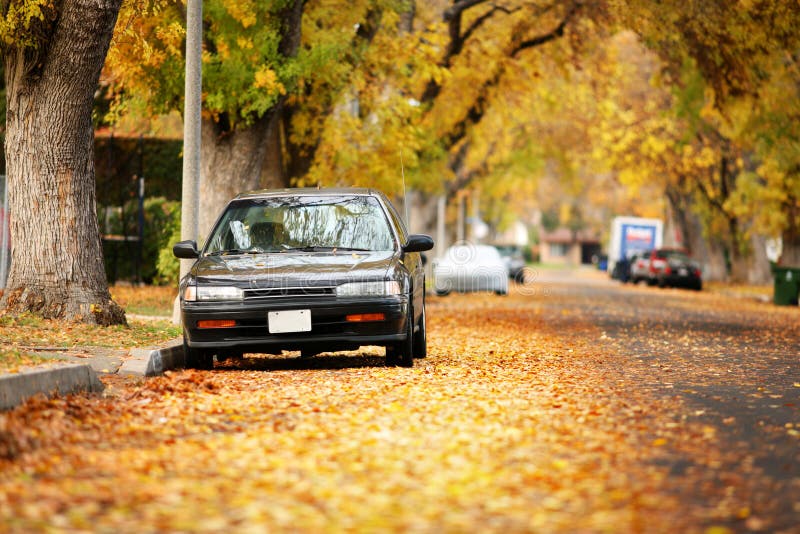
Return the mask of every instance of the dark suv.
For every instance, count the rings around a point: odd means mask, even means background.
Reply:
[[[396,210],[382,192],[366,189],[313,189],[262,190],[240,195],[229,203],[213,228],[202,250],[192,241],[179,242],[173,249],[178,258],[198,258],[187,275],[180,281],[180,299],[187,366],[210,369],[214,356],[236,356],[246,352],[278,353],[282,350],[300,350],[305,357],[321,352],[358,349],[362,345],[385,345],[388,365],[413,366],[413,358],[426,356],[425,279],[420,253],[433,248],[433,240],[427,235],[410,235]]]
[[[657,285],[661,287],[685,287],[697,290],[702,290],[702,274],[699,265],[689,257],[686,251],[681,249],[659,248],[645,253],[639,260],[647,270],[638,276],[645,277],[649,285]]]

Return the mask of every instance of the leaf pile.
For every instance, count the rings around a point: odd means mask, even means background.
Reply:
[[[798,416],[789,396],[800,391],[796,365],[787,371],[782,366],[797,355],[797,313],[750,303],[684,292],[638,289],[551,287],[549,291],[508,296],[464,295],[428,299],[429,355],[410,369],[384,367],[380,348],[303,360],[261,356],[222,363],[212,372],[184,371],[141,382],[109,376],[107,396],[36,400],[0,417],[0,520],[9,530],[220,531],[502,531],[593,532],[790,530],[798,514]],[[733,374],[745,354],[755,383],[779,369],[781,379],[756,391],[778,407],[760,406],[741,410],[754,424],[729,420],[727,391],[747,373]]]

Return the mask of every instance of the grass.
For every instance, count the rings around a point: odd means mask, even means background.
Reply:
[[[774,284],[764,285],[740,284],[721,282],[714,282],[710,281],[704,283],[705,289],[711,292],[717,293],[738,294],[748,296],[756,296],[772,298],[774,290]]]
[[[48,360],[31,353],[43,349],[73,349],[79,347],[102,347],[126,349],[130,348],[156,346],[180,335],[182,331],[168,320],[143,320],[128,319],[128,325],[119,325],[108,327],[48,319],[32,314],[23,314],[16,316],[0,316],[0,371],[11,372],[21,367],[40,364]],[[171,316],[176,289],[172,287],[142,286],[112,286],[111,292],[114,299],[125,308],[127,313],[151,316]]]
[[[22,352],[14,348],[2,348],[0,351],[0,372],[13,372],[22,367],[33,366],[43,363],[47,360],[38,356]]]
[[[115,285],[110,288],[112,298],[125,309],[126,313],[150,316],[161,316],[168,317],[172,315],[174,300],[177,295],[177,288],[170,286],[137,286]]]

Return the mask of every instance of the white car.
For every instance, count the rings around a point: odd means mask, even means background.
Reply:
[[[473,292],[488,291],[505,296],[508,292],[508,285],[509,269],[495,247],[485,245],[460,244],[449,247],[442,258],[435,261],[433,265],[434,287],[436,294],[441,296],[448,295],[451,291],[462,292]]]

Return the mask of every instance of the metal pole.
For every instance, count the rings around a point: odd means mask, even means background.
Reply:
[[[202,80],[201,67],[202,43],[202,0],[187,0],[187,25],[185,83],[184,132],[181,231],[181,240],[198,240],[199,185],[201,168],[201,102]],[[192,260],[181,260],[181,278],[187,274],[192,264]]]
[[[136,280],[140,285],[142,282],[141,267],[143,256],[144,228],[145,226],[144,203],[144,194],[145,182],[143,170],[143,136],[140,134],[138,142],[138,171],[137,189],[138,211],[138,241],[136,261]]]
[[[456,237],[458,243],[462,243],[465,239],[465,234],[464,230],[465,222],[465,217],[466,201],[464,196],[463,191],[459,191],[458,198],[458,208],[457,231]]]
[[[442,257],[446,248],[445,237],[446,197],[447,195],[443,194],[437,198],[437,228],[436,253],[437,257]]]
[[[202,0],[187,0],[185,87],[184,116],[184,134],[182,188],[181,239],[198,241],[199,236],[198,216],[199,208],[199,186],[201,170],[201,131],[202,53]],[[190,270],[192,260],[181,259],[180,264],[180,277],[183,278]],[[176,297],[173,309],[173,323],[180,324],[180,314],[179,297]]]

